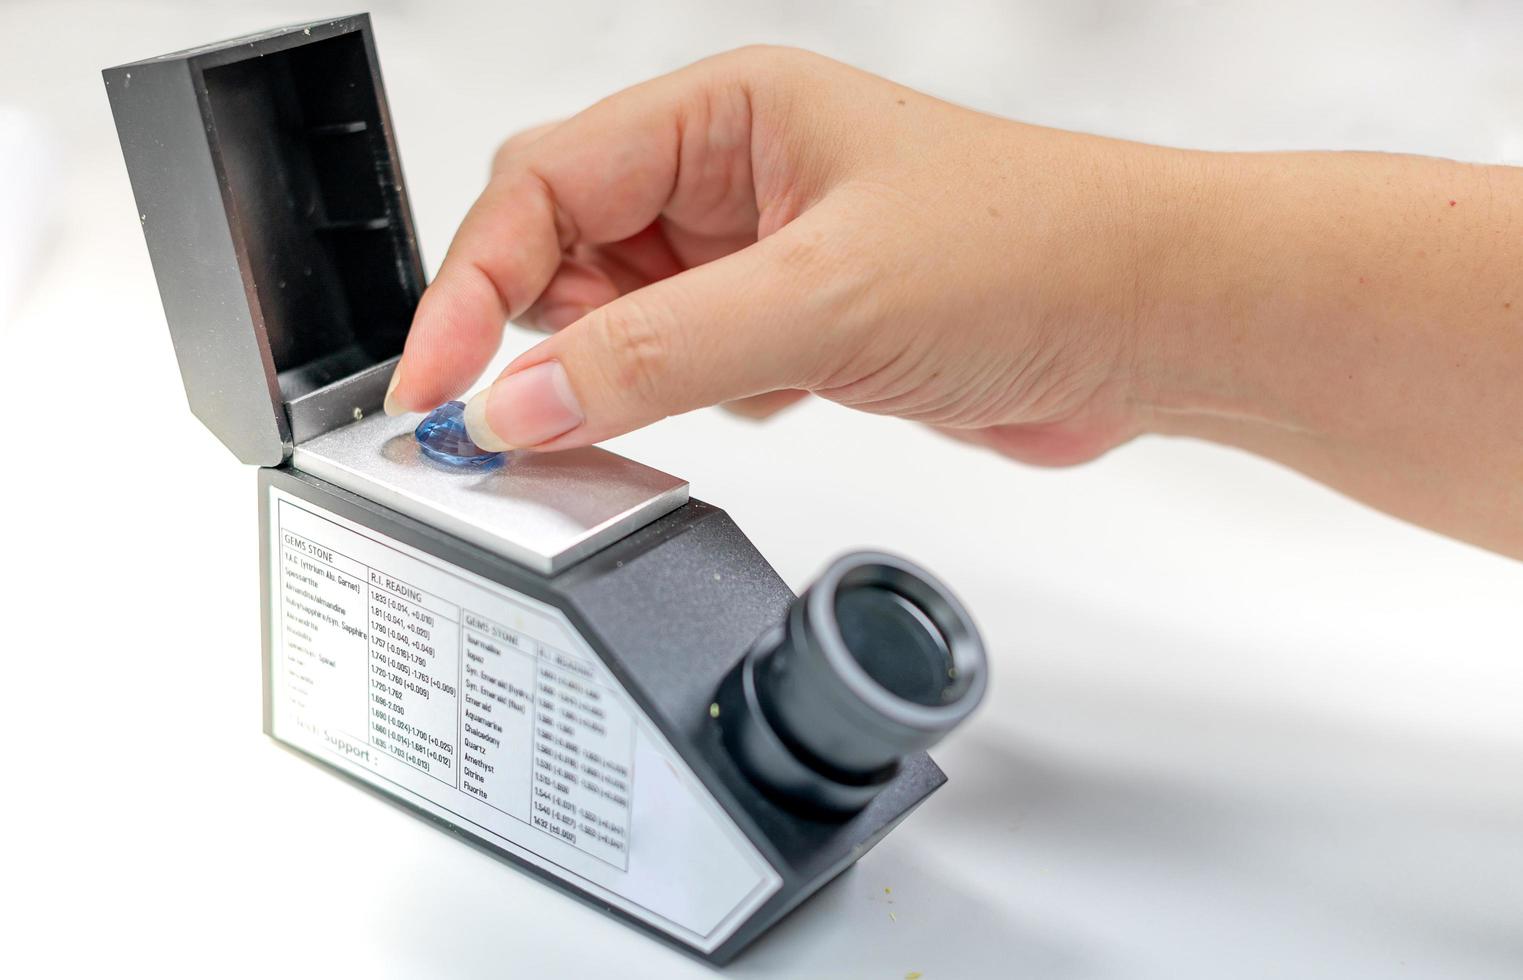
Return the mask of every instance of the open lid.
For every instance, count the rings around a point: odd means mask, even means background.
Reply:
[[[422,266],[367,14],[274,30],[108,69],[103,74],[188,398],[193,412],[245,463],[276,465],[289,458],[295,444],[378,410],[423,287]]]

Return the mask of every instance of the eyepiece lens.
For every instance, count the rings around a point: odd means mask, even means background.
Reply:
[[[784,620],[765,631],[721,683],[714,700],[724,743],[754,783],[775,797],[807,810],[841,814],[859,811],[896,776],[905,757],[930,747],[971,713],[984,693],[987,673],[984,650],[975,625],[955,597],[930,574],[903,559],[877,552],[860,552],[839,558],[791,605]]]
[[[896,697],[920,705],[939,706],[955,698],[960,691],[948,642],[936,624],[917,604],[900,593],[880,585],[844,586],[835,597],[835,614],[842,639],[851,655],[873,680]]]

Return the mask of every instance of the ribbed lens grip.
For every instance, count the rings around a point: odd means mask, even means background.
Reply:
[[[750,778],[773,796],[813,811],[852,812],[866,804],[894,775],[903,756],[930,747],[965,718],[981,700],[987,683],[987,663],[980,635],[960,602],[930,574],[902,558],[871,552],[850,554],[834,562],[792,605],[785,621],[762,636],[721,685],[716,701],[726,746]]]

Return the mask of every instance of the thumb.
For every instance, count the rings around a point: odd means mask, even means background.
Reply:
[[[813,387],[830,375],[837,352],[844,349],[828,311],[830,292],[813,281],[829,263],[816,260],[819,247],[798,222],[777,234],[731,254],[630,293],[600,307],[516,359],[491,386],[472,397],[464,415],[470,437],[485,449],[561,450],[596,443],[674,414],[779,389]]]

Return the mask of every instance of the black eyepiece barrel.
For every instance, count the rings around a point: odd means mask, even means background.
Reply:
[[[931,746],[969,715],[980,701],[988,679],[984,647],[970,616],[948,589],[928,573],[904,559],[880,553],[855,553],[836,560],[792,605],[785,622],[764,634],[721,685],[717,699],[718,719],[727,747],[751,779],[772,795],[810,810],[843,813],[861,808],[895,775],[902,757]]]

